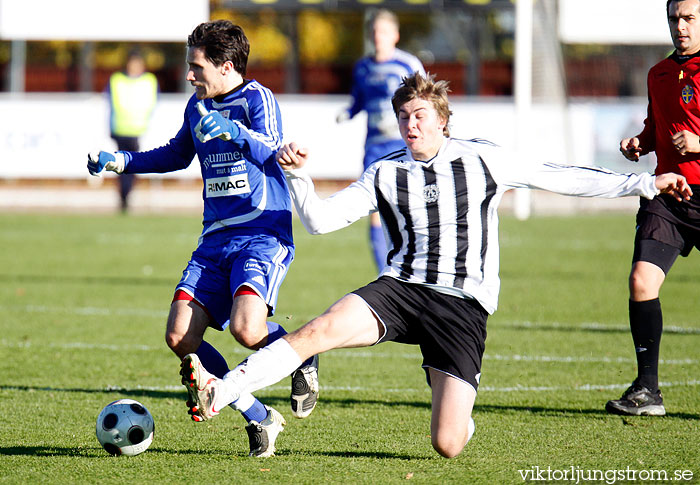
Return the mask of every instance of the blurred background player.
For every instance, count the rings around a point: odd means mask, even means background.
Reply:
[[[363,110],[367,112],[367,131],[363,164],[363,169],[367,168],[372,162],[404,146],[391,105],[391,98],[403,79],[417,72],[425,74],[424,67],[418,58],[396,47],[399,41],[399,22],[397,16],[389,10],[380,9],[371,18],[370,24],[374,52],[358,61],[353,68],[352,81],[352,105],[338,115],[337,121],[341,122],[352,118]],[[370,240],[377,268],[381,271],[386,263],[387,249],[379,215],[374,213],[370,218]]]
[[[281,143],[282,131],[280,110],[272,92],[254,80],[244,80],[249,52],[249,43],[242,29],[226,20],[201,23],[187,39],[187,79],[195,89],[185,108],[183,124],[178,133],[164,146],[144,152],[91,153],[88,158],[88,171],[95,176],[105,169],[119,173],[166,173],[186,168],[197,154],[204,184],[204,209],[202,234],[177,286],[167,322],[166,341],[178,358],[193,353],[215,374],[223,377],[229,370],[226,360],[212,345],[202,339],[208,326],[221,331],[227,327],[238,342],[250,349],[257,349],[278,339],[287,332],[279,325],[266,319],[274,313],[279,288],[294,255],[291,203],[284,176],[274,156]],[[274,439],[286,423],[278,411],[263,405],[248,393],[231,404],[233,408],[240,411],[249,423],[250,455],[269,456],[274,452]],[[307,417],[315,406],[318,391],[317,360],[312,358],[293,373],[291,403],[293,414],[298,417]],[[188,386],[188,405],[195,421],[194,397],[197,390]],[[182,366],[183,383],[190,381],[192,369]]]
[[[309,152],[293,143],[285,146],[277,153],[278,162],[284,167],[296,209],[306,229],[315,235],[342,229],[370,213],[380,211],[391,245],[387,263],[378,279],[338,300],[323,314],[292,333],[259,350],[221,380],[201,368],[192,384],[198,389],[198,412],[208,420],[241,392],[248,393],[277,382],[308,357],[335,348],[361,347],[391,341],[420,346],[424,368],[432,393],[431,441],[435,450],[444,457],[458,456],[475,431],[471,415],[480,378],[488,315],[496,311],[500,283],[499,274],[498,205],[506,190],[527,186],[567,195],[609,197],[640,195],[651,199],[662,190],[686,198],[690,191],[682,175],[619,174],[596,167],[582,167],[535,162],[483,140],[464,140],[449,137],[450,110],[446,82],[416,74],[405,79],[392,101],[405,147],[376,162],[355,183],[326,199],[319,199],[310,176],[303,169]],[[196,357],[185,356],[185,362]]]
[[[700,70],[700,0],[668,0],[666,6],[670,32],[675,49],[671,55],[651,68],[647,78],[649,104],[643,131],[634,137],[621,140],[620,150],[627,159],[637,162],[640,156],[655,150],[657,161],[656,174],[673,171],[685,176],[696,195],[689,200],[678,201],[667,195],[660,195],[651,200],[641,199],[637,219],[637,227],[629,286],[630,293],[629,308],[630,327],[637,358],[637,377],[620,399],[608,401],[606,405],[607,412],[626,415],[665,415],[665,410],[658,380],[658,363],[663,324],[659,293],[666,276],[678,256],[688,256],[693,247],[700,247],[700,117],[698,113],[700,82],[697,74]]]
[[[158,98],[158,83],[155,75],[146,71],[145,61],[139,50],[135,49],[128,53],[124,71],[117,72],[111,75],[107,88],[110,106],[110,133],[117,145],[117,150],[126,151],[139,151],[139,139],[146,131]],[[134,173],[126,173],[118,178],[121,211],[126,212],[129,207],[129,196],[134,184],[135,177]]]

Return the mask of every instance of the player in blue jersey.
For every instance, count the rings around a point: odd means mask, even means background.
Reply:
[[[367,131],[363,164],[364,169],[377,160],[388,154],[404,147],[391,103],[391,98],[403,79],[417,72],[425,74],[423,66],[418,58],[396,47],[399,40],[399,22],[397,16],[389,10],[380,9],[372,16],[371,23],[372,39],[374,46],[374,53],[359,60],[353,68],[352,105],[338,115],[337,121],[340,122],[353,117],[363,110],[367,112]],[[380,272],[386,263],[387,248],[380,220],[377,214],[370,216],[370,239],[376,264]]]
[[[274,312],[279,288],[294,255],[291,203],[284,176],[274,156],[281,145],[282,131],[279,107],[271,91],[254,80],[245,80],[249,43],[242,29],[228,21],[221,20],[200,24],[187,39],[187,79],[196,89],[185,108],[183,124],[178,133],[164,146],[145,152],[98,152],[88,155],[88,170],[94,176],[107,169],[118,173],[166,173],[186,168],[197,154],[204,184],[203,232],[177,286],[167,322],[166,342],[178,357],[195,356],[195,366],[191,360],[181,366],[184,385],[201,364],[222,378],[230,369],[224,357],[202,338],[208,326],[223,331],[227,326],[236,340],[249,349],[258,349],[282,337],[286,332],[280,325],[266,320]],[[269,456],[274,453],[274,441],[286,422],[279,413],[248,394],[231,404],[249,421],[250,455]],[[317,358],[308,360],[292,374],[291,410],[296,417],[307,417],[316,404],[318,391]],[[188,387],[190,415],[198,421],[194,400],[197,390]]]

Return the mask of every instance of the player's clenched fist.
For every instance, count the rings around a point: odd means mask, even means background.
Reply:
[[[101,172],[104,170],[112,171],[120,175],[124,170],[126,164],[124,154],[120,152],[115,152],[95,151],[89,153],[87,167],[90,174],[94,176],[101,176]]]
[[[280,166],[285,170],[290,170],[300,168],[304,166],[308,158],[308,149],[299,147],[295,142],[293,142],[283,146],[276,154],[276,159]]]
[[[620,146],[620,151],[628,160],[636,162],[639,161],[640,155],[641,153],[640,140],[636,137],[621,139]]]

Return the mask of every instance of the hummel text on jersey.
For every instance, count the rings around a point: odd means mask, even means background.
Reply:
[[[210,166],[225,165],[230,165],[237,162],[239,163],[242,159],[242,154],[236,150],[235,152],[213,153],[210,154],[204,159],[203,164],[205,168],[209,168]]]
[[[251,192],[247,173],[243,173],[227,177],[212,178],[206,180],[206,197],[219,197],[231,195],[238,195]]]

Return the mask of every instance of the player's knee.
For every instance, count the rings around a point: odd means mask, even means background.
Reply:
[[[650,277],[642,271],[632,271],[629,278],[629,288],[631,299],[635,301],[641,301],[653,298],[655,297],[659,290],[659,286],[657,282],[657,278]]]
[[[230,325],[229,330],[238,343],[251,350],[257,350],[265,345],[267,334],[266,327],[263,329],[253,328],[253,326],[243,324],[245,325]]]
[[[166,343],[173,352],[181,358],[190,353],[196,352],[198,347],[201,342],[201,339],[198,340],[193,338],[187,334],[181,334],[171,331],[166,331],[165,338]]]
[[[433,447],[440,455],[446,458],[454,458],[460,454],[469,440],[469,435],[468,428],[466,428],[462,431],[453,427],[433,429],[431,433],[431,439]]]
[[[639,293],[644,291],[645,287],[645,278],[640,273],[636,271],[631,271],[629,278],[629,285],[630,295],[633,297]]]
[[[453,458],[459,455],[466,445],[466,440],[461,439],[453,435],[434,437],[432,439],[432,444],[437,453],[446,458]]]

